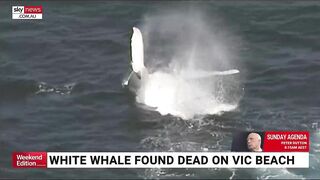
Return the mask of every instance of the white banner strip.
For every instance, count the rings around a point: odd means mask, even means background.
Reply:
[[[27,13],[29,14],[25,14],[21,13],[23,14],[12,14],[12,19],[42,19],[42,14],[31,14]]]
[[[255,152],[47,152],[47,168],[309,168],[309,152],[285,152],[281,153]]]

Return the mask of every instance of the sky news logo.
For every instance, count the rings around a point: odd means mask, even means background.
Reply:
[[[42,19],[42,6],[12,6],[12,19]]]

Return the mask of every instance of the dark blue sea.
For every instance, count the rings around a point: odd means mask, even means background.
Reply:
[[[249,179],[270,179],[279,178],[300,179],[319,178],[320,154],[320,1],[152,1],[75,1],[0,1],[0,178],[43,178],[84,179],[162,178]],[[175,151],[190,152],[194,151],[219,152],[230,151],[234,131],[267,131],[269,130],[302,130],[310,132],[310,167],[306,169],[166,169],[13,169],[11,163],[11,153],[15,151],[80,152],[118,152]],[[145,38],[145,64],[154,72],[160,69],[170,70],[170,62],[179,59],[176,64],[184,65],[183,59],[190,58],[190,43],[197,42],[194,49],[196,56],[192,62],[199,66],[222,70],[237,68],[240,72],[234,77],[213,81],[227,88],[223,95],[213,94],[219,99],[212,105],[201,96],[201,101],[194,97],[188,99],[194,92],[183,91],[177,98],[191,100],[179,108],[180,112],[187,113],[189,118],[159,112],[152,108],[147,108],[136,100],[135,94],[122,87],[122,82],[130,70],[130,41],[133,26],[139,27]],[[43,5],[43,20],[13,20],[11,9],[12,5]],[[234,108],[226,108],[218,102],[234,102]],[[213,108],[214,113],[208,114],[202,108]],[[202,87],[215,86],[212,79],[207,86],[200,82]]]

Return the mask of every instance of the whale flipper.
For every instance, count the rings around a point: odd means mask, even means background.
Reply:
[[[145,66],[144,65],[144,55],[143,40],[141,32],[138,28],[134,27],[133,28],[133,33],[131,39],[131,66],[132,70],[128,76],[122,83],[123,86],[129,86],[129,89],[136,89],[141,85],[141,81],[143,77],[145,79],[147,75],[148,77],[148,72]]]
[[[142,72],[145,68],[144,63],[144,55],[143,40],[141,32],[138,28],[134,27],[133,28],[133,32],[131,40],[131,65],[134,72],[137,73],[138,77],[141,79]]]

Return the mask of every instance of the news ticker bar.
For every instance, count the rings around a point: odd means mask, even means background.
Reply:
[[[243,152],[16,152],[12,154],[12,166],[15,168],[309,168],[309,152]]]

